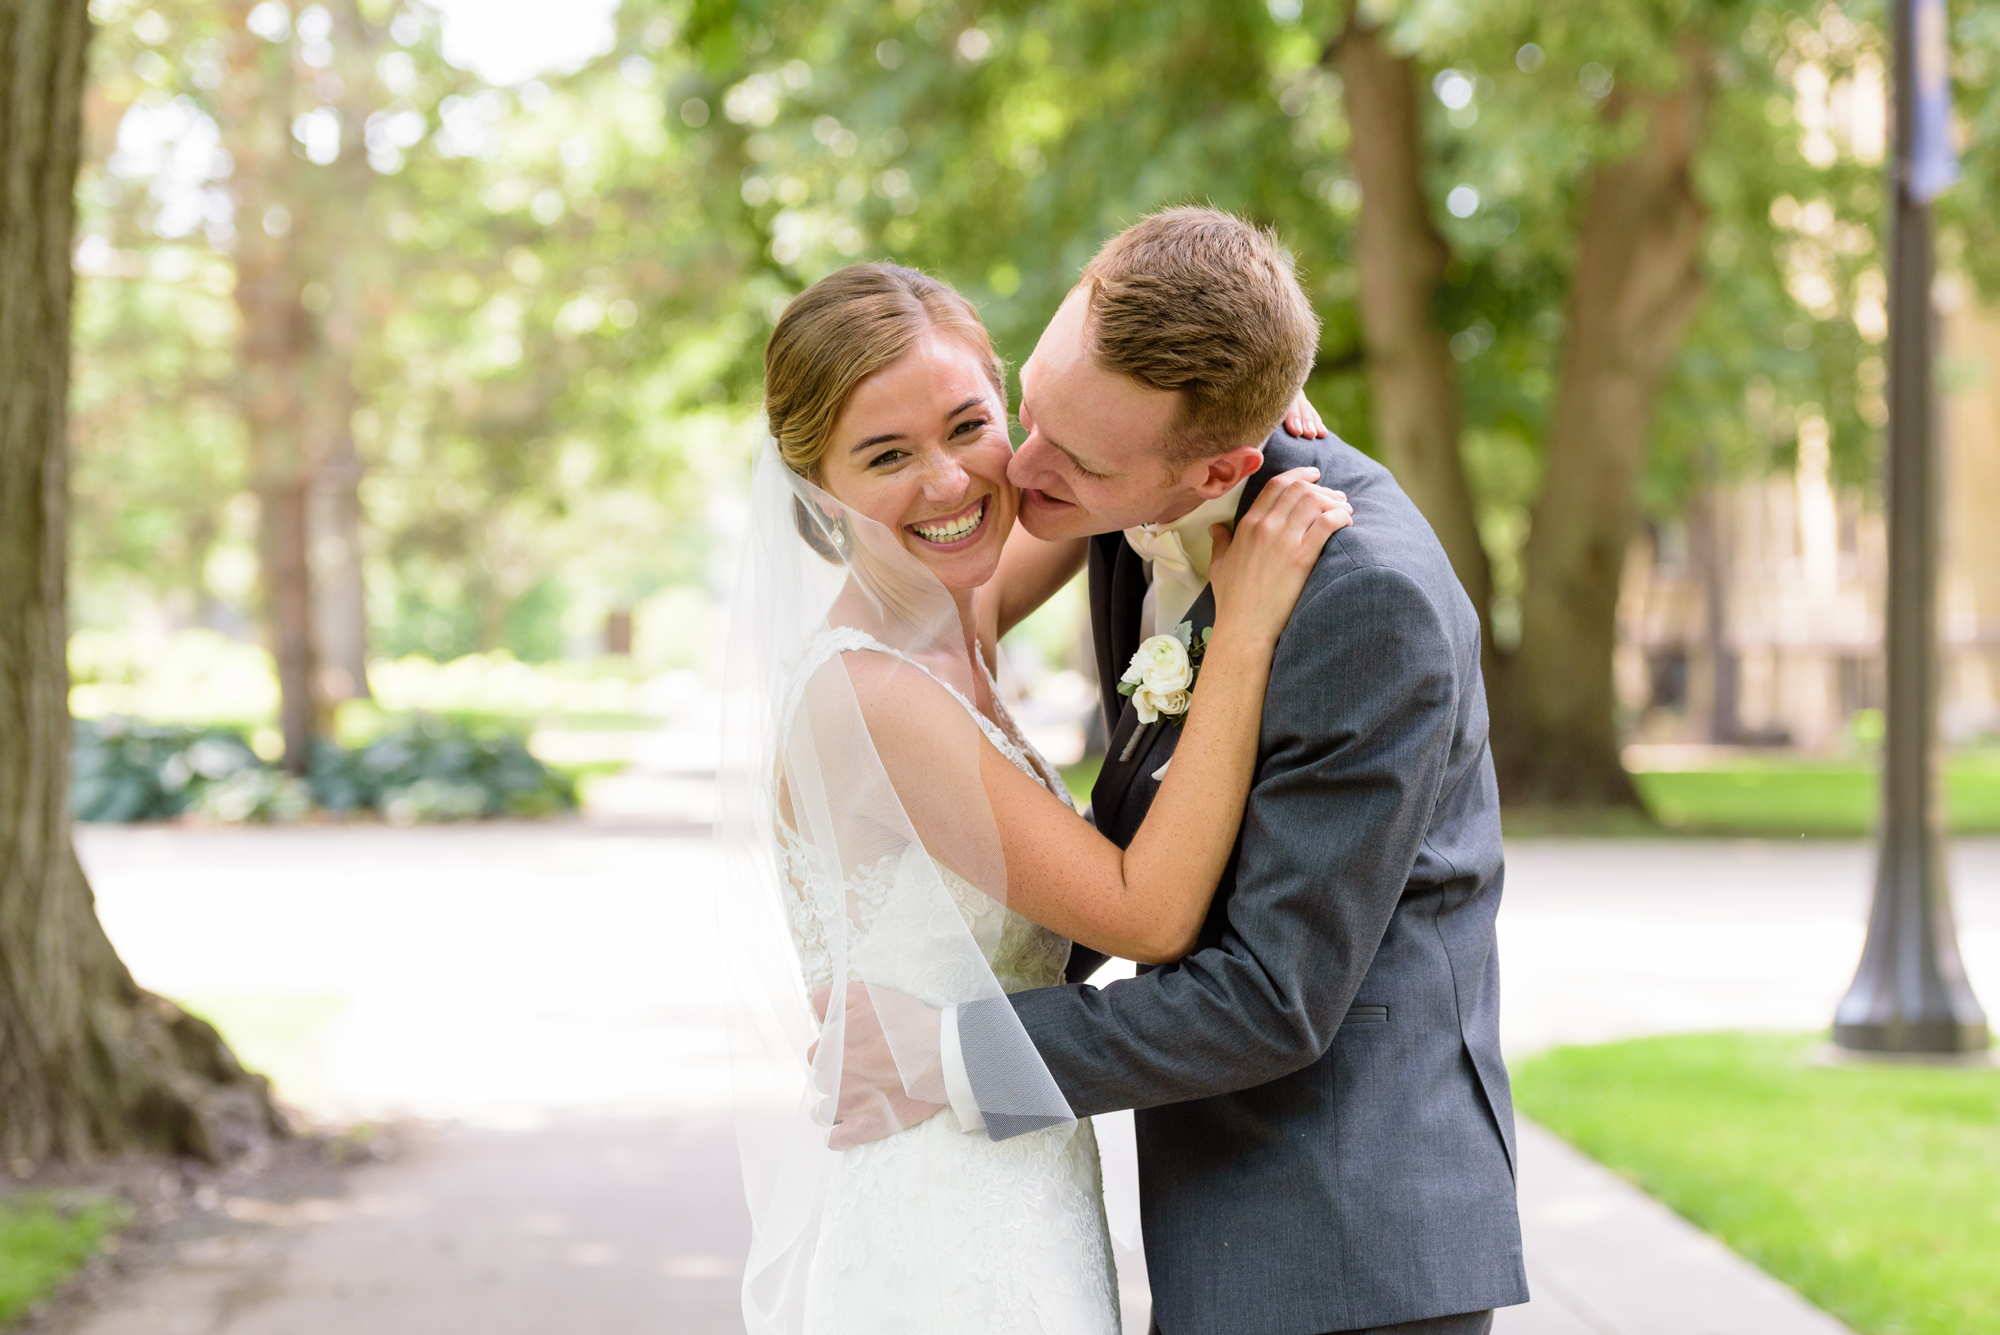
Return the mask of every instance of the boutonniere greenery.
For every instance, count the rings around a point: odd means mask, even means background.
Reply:
[[[1191,622],[1182,622],[1167,633],[1152,636],[1141,643],[1121,679],[1117,691],[1132,700],[1140,723],[1147,726],[1159,720],[1178,726],[1184,722],[1191,703],[1191,695],[1213,628],[1205,628],[1196,640]]]

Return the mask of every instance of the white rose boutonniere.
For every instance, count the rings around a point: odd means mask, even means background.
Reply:
[[[1183,722],[1191,704],[1191,695],[1211,631],[1205,628],[1198,644],[1194,641],[1191,622],[1182,622],[1169,633],[1152,636],[1140,644],[1119,684],[1119,694],[1132,698],[1140,724],[1148,725],[1161,720],[1177,726]]]

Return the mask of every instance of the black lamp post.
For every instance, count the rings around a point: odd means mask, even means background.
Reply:
[[[1888,691],[1879,864],[1866,942],[1855,979],[1835,1012],[1834,1043],[1845,1050],[1888,1054],[1959,1054],[1985,1051],[1989,1042],[1987,1019],[1967,982],[1956,939],[1949,889],[1938,756],[1938,702],[1942,661],[1938,617],[1942,480],[1939,399],[1931,365],[1938,327],[1931,296],[1934,270],[1931,201],[1957,174],[1948,141],[1949,95],[1943,0],[1894,0],[1894,152],[1888,174],[1892,200],[1889,333],[1887,683]]]

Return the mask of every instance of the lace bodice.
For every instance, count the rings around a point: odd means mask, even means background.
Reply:
[[[791,892],[788,905],[791,929],[808,989],[830,981],[835,971],[827,927],[847,913],[848,973],[853,980],[884,983],[939,1007],[967,994],[969,980],[956,975],[969,963],[952,951],[926,950],[926,943],[958,935],[928,916],[929,897],[911,884],[933,867],[967,928],[984,949],[987,965],[1007,992],[1062,983],[1071,942],[998,903],[915,846],[860,867],[843,878],[779,820],[779,860]],[[983,714],[965,696],[922,665],[855,628],[835,626],[810,643],[795,677],[796,686],[785,713],[789,722],[806,680],[836,654],[861,651],[887,653],[923,670],[965,708],[994,747],[1014,765],[1074,809],[1059,772],[1029,742],[999,700],[998,688],[981,660],[999,723]]]

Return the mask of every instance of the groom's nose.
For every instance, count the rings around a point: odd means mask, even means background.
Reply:
[[[1042,459],[1046,448],[1037,431],[1031,431],[1008,463],[1007,473],[1010,483],[1020,489],[1038,488],[1038,484],[1046,470]]]

